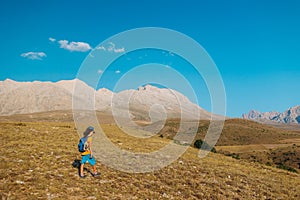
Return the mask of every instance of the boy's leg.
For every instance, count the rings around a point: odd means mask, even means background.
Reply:
[[[94,174],[97,173],[96,166],[95,164],[93,167],[93,170]]]
[[[83,171],[84,168],[84,164],[81,164],[80,169],[80,176],[84,176]]]
[[[90,158],[89,161],[90,165],[93,167],[93,176],[95,177],[96,176],[100,176],[100,173],[97,173],[96,165],[96,161],[94,157]]]
[[[88,158],[85,154],[85,156],[82,156],[80,168],[80,177],[84,177],[83,168],[84,170],[84,165],[86,162]]]

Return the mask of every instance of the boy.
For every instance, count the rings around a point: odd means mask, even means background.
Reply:
[[[87,137],[87,140],[85,144],[85,152],[84,152],[80,155],[82,156],[80,170],[80,178],[84,178],[87,176],[83,174],[84,165],[87,161],[93,168],[93,177],[98,176],[101,174],[97,173],[96,166],[96,161],[93,155],[92,146],[92,136],[95,132],[93,127],[91,126],[89,126],[83,134],[86,139]]]

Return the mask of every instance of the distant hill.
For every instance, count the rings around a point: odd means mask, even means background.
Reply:
[[[261,112],[253,110],[252,110],[247,114],[243,114],[241,118],[246,119],[258,121],[264,123],[274,123],[293,124],[300,124],[300,106],[298,105],[297,105],[281,113],[276,111],[268,112]]]
[[[127,114],[127,110],[130,110],[130,117],[134,120],[158,121],[165,117],[172,118],[181,117],[182,114],[191,119],[199,119],[199,115],[203,119],[209,119],[211,114],[192,102],[182,94],[172,89],[158,88],[151,85],[147,85],[136,90],[126,90],[116,93],[104,88],[95,90],[82,81],[77,79],[71,80],[64,80],[57,82],[41,82],[37,81],[31,82],[18,82],[8,79],[4,81],[0,81],[0,115],[5,116],[16,114],[24,114],[51,111],[60,110],[72,110],[72,98],[81,104],[76,104],[78,109],[91,109],[104,112],[111,112],[113,105],[120,115]],[[95,105],[90,103],[92,98],[95,98]],[[80,92],[74,93],[74,85]],[[180,104],[182,109],[180,109]]]
[[[227,119],[224,124],[224,127],[215,147],[217,152],[238,159],[243,159],[253,161],[280,168],[293,171],[300,171],[300,162],[299,158],[300,152],[300,125],[294,125],[287,129],[285,124],[280,126],[279,123],[276,127],[244,119]],[[160,137],[169,139],[173,139],[177,133],[180,125],[180,120],[175,119],[167,120],[167,121],[163,128],[159,132]],[[199,125],[196,136],[191,144],[192,147],[197,139],[203,140],[207,133],[210,122],[206,120],[199,121]],[[188,137],[189,132],[187,129],[186,133]]]
[[[216,145],[219,146],[244,145],[257,144],[276,144],[285,139],[292,138],[299,138],[299,127],[294,130],[284,130],[279,127],[275,128],[275,127],[259,123],[252,121],[241,119],[227,119],[224,124],[224,126],[221,134]],[[176,135],[179,128],[180,123],[180,119],[169,119],[159,133],[162,137],[166,138],[171,139]],[[205,120],[199,121],[199,125],[195,139],[203,139],[207,132],[210,122],[211,121]]]

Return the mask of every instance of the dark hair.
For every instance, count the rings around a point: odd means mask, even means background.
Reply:
[[[93,131],[94,131],[94,128],[91,126],[90,126],[84,131],[83,136],[86,137]]]

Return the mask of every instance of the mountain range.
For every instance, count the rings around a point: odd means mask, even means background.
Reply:
[[[0,115],[4,116],[7,115],[31,113],[59,110],[72,110],[72,103],[74,108],[84,110],[86,109],[107,112],[112,112],[112,109],[125,112],[118,112],[118,114],[122,114],[130,112],[130,117],[135,120],[144,120],[159,121],[162,117],[173,118],[180,118],[182,114],[191,119],[209,119],[212,114],[191,102],[187,97],[175,90],[164,88],[158,88],[151,85],[142,86],[135,90],[126,90],[116,93],[104,88],[95,90],[84,82],[78,79],[70,80],[64,80],[56,82],[42,82],[38,81],[28,82],[19,82],[8,79],[4,81],[0,81]],[[76,86],[76,92],[73,91]]]
[[[292,107],[281,113],[276,111],[268,112],[261,112],[253,110],[251,110],[248,114],[244,114],[243,113],[242,118],[245,119],[253,120],[265,123],[272,123],[291,124],[300,124],[300,105],[298,105],[293,107]]]

